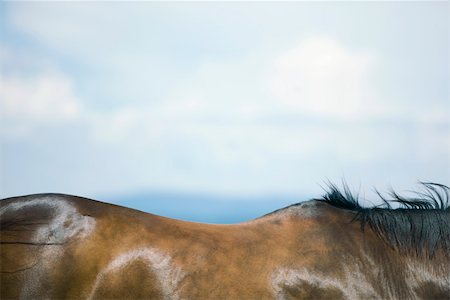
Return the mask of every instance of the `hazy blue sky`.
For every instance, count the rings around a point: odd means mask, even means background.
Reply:
[[[164,190],[225,195],[248,195],[263,194],[310,195],[323,193],[320,186],[325,180],[338,181],[345,177],[351,186],[369,191],[371,187],[409,189],[420,179],[450,184],[449,16],[449,2],[350,2],[172,3],[114,2],[106,3],[0,2],[1,120],[1,196],[53,191],[92,197],[147,190]]]

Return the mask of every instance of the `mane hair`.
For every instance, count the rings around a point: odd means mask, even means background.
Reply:
[[[333,184],[329,184],[329,190],[323,198],[317,200],[325,202],[332,206],[357,212],[352,221],[359,221],[363,232],[367,225],[384,241],[394,249],[403,252],[434,257],[436,253],[441,251],[446,256],[450,256],[450,224],[449,187],[441,184],[425,182],[421,182],[422,190],[414,192],[414,197],[405,197],[392,190],[387,197],[376,191],[382,201],[381,205],[366,207],[360,205],[358,196],[353,194],[344,182],[342,190]],[[395,204],[395,209],[392,204]]]

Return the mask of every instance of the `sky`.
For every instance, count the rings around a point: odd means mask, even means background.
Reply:
[[[0,2],[0,79],[1,197],[44,192],[57,192],[97,198],[149,191],[166,191],[182,194],[209,194],[224,197],[253,197],[257,195],[321,195],[325,182],[347,182],[351,188],[365,195],[373,194],[373,189],[413,190],[419,180],[450,184],[449,1],[436,2],[217,2]]]

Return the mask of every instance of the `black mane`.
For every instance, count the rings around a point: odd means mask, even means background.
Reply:
[[[328,193],[318,200],[338,208],[345,209],[357,212],[353,221],[359,221],[363,231],[367,225],[383,240],[395,249],[400,251],[433,257],[437,251],[441,251],[446,255],[450,255],[450,218],[449,187],[441,184],[422,182],[422,190],[414,193],[414,197],[405,197],[393,191],[389,195],[389,199],[377,192],[383,204],[366,208],[360,205],[358,196],[353,195],[347,185],[343,185],[342,192],[336,185],[330,184]],[[392,203],[399,207],[393,208]]]

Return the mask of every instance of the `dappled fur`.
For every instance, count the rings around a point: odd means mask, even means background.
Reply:
[[[61,194],[42,194],[0,200],[0,299],[32,298],[37,299],[102,299],[106,298],[127,299],[331,299],[449,299],[450,291],[448,244],[448,188],[440,185],[424,184],[425,190],[415,199],[406,199],[395,194],[391,197],[402,207],[394,210],[388,199],[384,199],[384,207],[363,208],[346,187],[342,192],[333,186],[324,198],[297,205],[279,213],[273,213],[259,219],[232,225],[205,224],[175,220],[93,200]],[[421,255],[404,255],[396,250],[416,253]],[[363,227],[369,225],[363,233],[358,223]],[[434,255],[432,260],[422,253]]]
[[[432,257],[438,252],[450,256],[450,218],[449,187],[441,184],[421,182],[422,190],[414,192],[414,197],[405,197],[393,191],[389,194],[389,198],[377,192],[383,203],[377,206],[369,207],[361,206],[357,195],[353,195],[345,183],[342,190],[330,183],[328,193],[320,200],[338,208],[345,209],[357,212],[353,221],[359,221],[363,232],[367,225],[383,240],[396,250],[417,255]],[[395,205],[399,207],[393,209]]]

